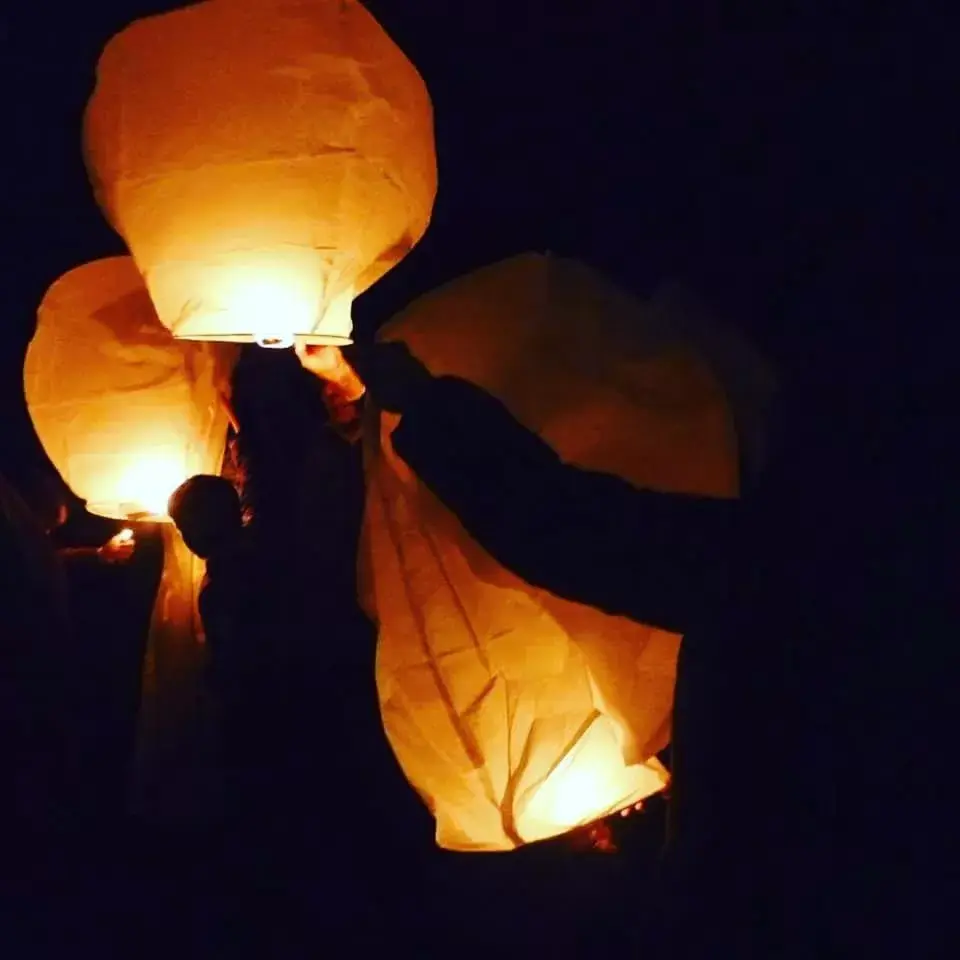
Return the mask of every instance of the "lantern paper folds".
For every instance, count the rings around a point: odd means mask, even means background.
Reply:
[[[229,378],[237,348],[229,345],[177,342],[158,321],[139,273],[129,257],[118,257],[93,262],[70,271],[53,284],[40,305],[36,332],[28,350],[24,371],[25,395],[36,432],[52,463],[91,512],[116,519],[165,519],[167,498],[182,481],[196,473],[218,473],[226,439],[227,413],[220,399],[229,391]]]
[[[421,76],[374,19],[356,0],[211,0],[134,23],[109,41],[99,61],[96,87],[84,117],[87,165],[100,206],[125,241],[144,276],[161,321],[178,337],[285,345],[292,342],[343,343],[351,341],[351,301],[390,269],[417,243],[428,225],[436,189],[432,107]]]
[[[663,789],[668,775],[655,756],[668,743],[679,636],[570,602],[530,586],[496,563],[419,481],[390,445],[397,418],[383,413],[367,437],[368,494],[361,565],[364,603],[379,625],[377,680],[384,726],[399,763],[436,818],[438,844],[455,850],[502,850],[565,833]],[[661,304],[639,304],[582,264],[528,254],[478,271],[418,300],[383,331],[386,339],[402,339],[434,373],[458,375],[495,394],[522,423],[545,439],[569,463],[619,475],[641,487],[731,497],[738,491],[738,443],[734,417],[707,343],[725,342],[723,371],[745,385],[737,396],[756,407],[767,400],[767,376],[760,361],[722,336],[703,336],[709,325]]]

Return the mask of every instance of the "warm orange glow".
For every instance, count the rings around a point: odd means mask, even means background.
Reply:
[[[666,771],[658,763],[627,765],[624,761],[616,724],[607,717],[600,715],[535,793],[517,820],[518,831],[525,840],[531,841],[553,836],[627,807],[661,790],[667,782]]]
[[[116,534],[113,540],[118,543],[128,543],[134,541],[134,533],[132,529],[128,528],[124,528]]]
[[[113,475],[115,484],[112,497],[106,499],[105,504],[121,504],[129,517],[142,512],[153,518],[166,517],[168,500],[174,491],[189,475],[185,452],[175,447],[164,449],[163,444],[152,444],[145,453],[132,460]],[[101,512],[95,508],[102,504],[88,504],[91,512]]]
[[[88,264],[67,273],[51,287],[39,308],[37,330],[29,348],[24,369],[25,394],[36,431],[50,459],[76,494],[85,499],[89,510],[105,517],[166,519],[167,499],[180,483],[195,472],[218,472],[226,437],[227,413],[220,401],[237,349],[224,345],[186,343],[175,340],[157,320],[141,278],[130,258],[113,258]]]
[[[102,209],[127,243],[145,279],[160,320],[179,338],[253,342],[278,347],[300,342],[343,344],[351,341],[351,301],[399,261],[419,240],[428,225],[436,189],[432,110],[428,94],[416,69],[357,0],[251,0],[209,0],[136,22],[117,34],[103,50],[85,121],[87,165]]]
[[[203,297],[211,312],[222,311],[222,316],[188,317],[184,323],[198,326],[215,325],[225,330],[251,331],[254,339],[262,345],[293,346],[294,331],[312,329],[319,305],[301,276],[294,270],[270,269],[262,262],[253,262],[248,265],[239,264],[215,274],[207,270]],[[349,339],[350,329],[348,325],[341,335]],[[189,298],[189,289],[184,289],[182,296]],[[331,335],[336,331],[327,329]]]
[[[436,817],[438,845],[456,850],[501,850],[552,837],[636,804],[665,788],[668,777],[655,755],[668,744],[679,636],[560,599],[520,580],[481,549],[394,452],[391,436],[399,418],[382,413],[379,432],[366,433],[368,491],[361,560],[362,597],[379,626],[377,681],[384,729],[403,770]],[[581,264],[528,254],[474,272],[418,300],[383,330],[386,339],[402,339],[433,373],[460,376],[493,393],[523,423],[547,441],[567,463],[618,475],[641,487],[728,497],[738,492],[738,448],[724,388],[703,343],[717,341],[712,321],[638,302]],[[753,356],[740,357],[737,344],[724,343],[726,369],[752,372]]]
[[[503,850],[564,833],[660,791],[668,778],[653,754],[666,745],[679,638],[541,594],[496,564],[463,531],[396,456],[389,442],[390,421],[386,422],[379,457],[370,461],[363,547],[364,593],[379,626],[377,682],[384,728],[402,768],[437,817],[437,844],[454,850]],[[595,681],[597,659],[605,653],[620,672],[616,683],[601,693]]]

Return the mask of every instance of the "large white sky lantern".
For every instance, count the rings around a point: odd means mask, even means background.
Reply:
[[[502,567],[478,545],[393,450],[391,436],[399,418],[383,413],[366,434],[368,491],[362,554],[363,600],[379,626],[377,681],[384,728],[402,768],[436,817],[438,844],[457,850],[501,850],[552,837],[616,811],[661,790],[669,778],[655,755],[668,743],[679,636],[606,614],[533,587]],[[436,374],[455,374],[492,393],[571,464],[619,475],[640,487],[725,497],[738,494],[740,455],[749,463],[768,409],[773,384],[762,361],[676,289],[642,304],[582,264],[530,254],[481,269],[419,299],[383,330],[385,339],[401,339]]]
[[[85,120],[86,163],[101,209],[127,243],[144,277],[161,321],[179,338],[260,343],[266,346],[351,342],[351,301],[389,270],[420,240],[429,222],[437,187],[431,101],[420,74],[374,19],[356,0],[210,0],[187,8],[137,21],[115,36],[103,50]]]
[[[36,331],[28,350],[24,368],[25,395],[36,432],[52,463],[92,513],[119,519],[166,519],[168,498],[180,483],[195,473],[217,473],[222,459],[229,419],[221,398],[229,395],[229,379],[238,348],[225,345],[179,342],[158,322],[138,271],[129,257],[115,257],[89,263],[68,272],[51,286],[40,304]]]

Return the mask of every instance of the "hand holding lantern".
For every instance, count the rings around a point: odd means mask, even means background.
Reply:
[[[136,547],[136,543],[133,531],[129,528],[124,528],[99,548],[97,552],[99,557],[105,562],[111,564],[126,563],[132,556]]]
[[[347,362],[339,348],[331,346],[317,347],[297,344],[297,354],[304,367],[319,378],[337,386],[351,401],[357,399],[368,389],[377,405],[390,412],[399,413],[411,402],[420,385],[432,377],[427,367],[411,353],[406,344],[399,342],[385,342],[366,347],[357,358],[360,374]]]
[[[366,392],[366,385],[344,356],[339,347],[333,346],[314,346],[298,343],[296,347],[296,353],[304,368],[324,382],[341,400],[350,403],[359,399]]]

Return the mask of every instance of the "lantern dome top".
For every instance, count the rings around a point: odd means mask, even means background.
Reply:
[[[108,41],[98,62],[96,87],[86,109],[84,131],[87,166],[99,205],[128,245],[163,324],[178,338],[237,341],[282,347],[294,342],[345,344],[351,342],[351,302],[405,256],[427,229],[437,188],[432,109],[424,82],[409,59],[356,0],[210,0],[135,22]]]

